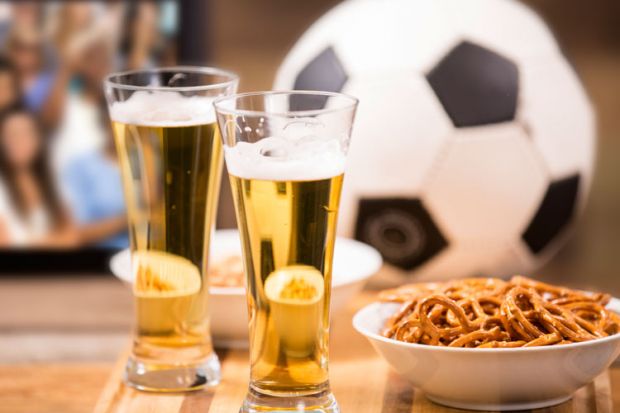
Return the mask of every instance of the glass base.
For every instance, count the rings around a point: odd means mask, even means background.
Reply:
[[[220,364],[217,356],[214,351],[209,357],[200,363],[187,365],[165,365],[140,361],[131,356],[128,360],[125,370],[125,383],[130,386],[142,391],[163,392],[178,392],[199,390],[208,387],[217,385],[221,377]]]
[[[274,411],[281,412],[296,412],[339,413],[340,409],[333,394],[328,390],[313,395],[293,396],[278,396],[262,394],[250,388],[242,406],[238,413],[249,413],[270,412]]]

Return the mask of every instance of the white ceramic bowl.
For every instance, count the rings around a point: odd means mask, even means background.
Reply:
[[[363,286],[366,280],[378,271],[382,264],[381,256],[374,248],[354,240],[342,238],[337,238],[335,246],[333,275],[332,280],[331,310],[333,314],[343,309],[351,297],[355,295]],[[216,346],[240,348],[248,345],[247,305],[244,287],[210,287],[211,332]],[[232,255],[241,254],[241,250],[238,230],[219,230],[214,233],[211,244],[211,262],[216,262]],[[123,250],[111,258],[110,267],[114,275],[129,284],[133,283],[129,250]]]
[[[429,399],[440,404],[463,409],[502,411],[511,410],[526,410],[554,405],[568,400],[577,389],[590,382],[610,365],[620,353],[620,334],[586,342],[558,346],[506,349],[483,349],[439,347],[401,342],[381,336],[380,332],[387,318],[399,308],[399,304],[385,303],[373,303],[360,310],[353,318],[354,328],[368,339],[379,354],[400,374],[418,388],[422,390]],[[613,299],[609,307],[620,313],[620,301]]]

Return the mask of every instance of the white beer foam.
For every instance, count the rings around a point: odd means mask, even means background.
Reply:
[[[215,112],[212,104],[215,98],[202,96],[184,96],[177,92],[151,91],[136,91],[126,100],[122,102],[114,102],[110,109],[110,116],[113,121],[144,126],[189,126],[216,122]]]
[[[233,147],[225,146],[225,153],[226,163],[229,173],[240,178],[251,179],[281,181],[300,181],[326,179],[343,174],[345,164],[345,155],[338,139],[327,139],[314,136],[309,136],[293,141],[280,137],[268,137],[254,143],[239,142]]]

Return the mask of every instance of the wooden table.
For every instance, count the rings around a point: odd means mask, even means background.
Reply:
[[[75,413],[90,412],[95,404],[95,413],[140,413],[144,412],[171,413],[183,412],[218,413],[236,412],[246,393],[248,382],[248,353],[241,350],[218,350],[222,365],[223,376],[221,384],[214,389],[185,395],[157,395],[139,392],[125,386],[120,382],[124,363],[124,356],[120,357],[115,366],[107,363],[87,363],[18,365],[0,366],[0,413]],[[392,372],[384,361],[378,357],[367,341],[353,330],[350,321],[353,311],[373,299],[369,292],[358,297],[346,312],[335,318],[332,327],[330,374],[332,387],[343,413],[436,413],[459,412],[457,410],[440,407],[427,401],[421,392],[415,390],[405,381]],[[572,400],[562,405],[539,411],[551,413],[609,413],[620,410],[620,366],[616,366],[596,379],[594,383],[581,389]]]

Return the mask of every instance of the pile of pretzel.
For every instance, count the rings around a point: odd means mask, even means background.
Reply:
[[[620,316],[605,308],[610,298],[608,294],[593,294],[547,284],[517,275],[509,281],[492,278],[472,278],[440,283],[428,283],[410,284],[394,289],[384,291],[379,295],[382,301],[403,303],[402,308],[387,321],[383,333],[385,337],[407,342],[439,346],[493,348],[527,347],[581,342],[620,333]]]

